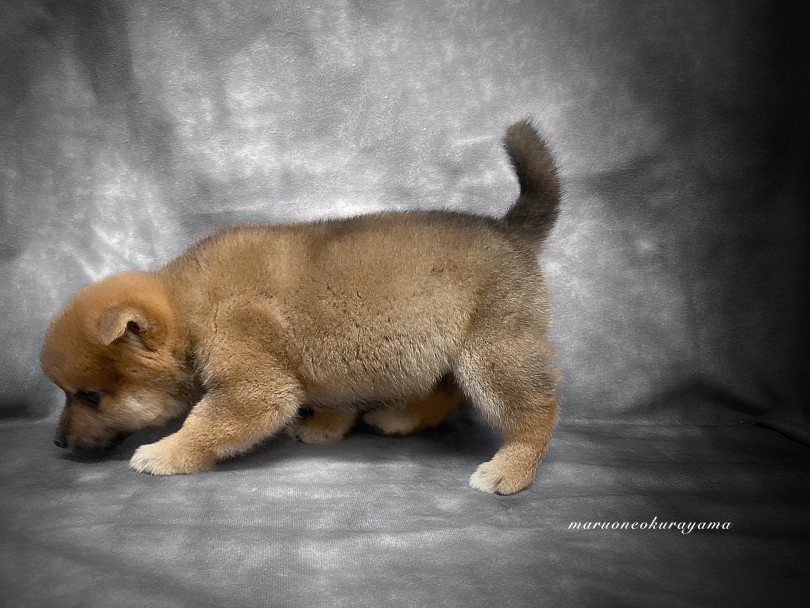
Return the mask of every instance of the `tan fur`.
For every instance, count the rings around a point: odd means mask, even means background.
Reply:
[[[305,443],[328,443],[342,439],[355,423],[356,413],[352,408],[317,409],[311,415],[299,419],[289,427],[291,436]]]
[[[470,484],[481,491],[511,494],[530,485],[557,419],[556,386],[559,378],[551,365],[553,349],[547,339],[548,303],[535,254],[550,226],[530,227],[532,221],[553,223],[558,201],[547,194],[560,192],[550,158],[542,141],[528,123],[517,123],[507,134],[507,147],[521,182],[521,198],[504,221],[450,212],[390,213],[306,224],[244,227],[221,232],[203,241],[156,273],[122,273],[82,289],[50,325],[42,356],[44,370],[67,394],[68,402],[57,429],[57,440],[76,447],[104,447],[118,433],[157,424],[190,410],[181,430],[155,443],[139,447],[130,461],[133,469],[154,474],[193,473],[210,469],[216,460],[242,452],[285,427],[304,442],[339,440],[351,427],[358,412],[366,411],[365,421],[386,433],[401,434],[435,426],[461,402],[461,393],[507,438],[502,449],[472,475]],[[88,391],[103,395],[97,408],[81,402]],[[296,417],[302,405],[315,411],[308,419]],[[552,207],[538,214],[531,205]]]

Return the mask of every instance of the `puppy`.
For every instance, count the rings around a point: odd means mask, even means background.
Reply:
[[[43,371],[68,397],[56,431],[56,446],[79,448],[106,448],[119,436],[187,414],[181,429],[157,442],[137,448],[129,464],[134,470],[158,475],[189,474],[210,469],[217,460],[241,453],[287,426],[301,440],[311,442],[338,440],[351,429],[357,415],[386,434],[403,434],[437,425],[465,399],[505,435],[505,443],[491,460],[480,465],[469,480],[473,489],[509,495],[530,486],[556,423],[558,375],[552,366],[553,349],[547,338],[549,306],[536,258],[559,213],[560,187],[553,158],[532,124],[523,120],[507,129],[504,144],[520,184],[520,196],[502,219],[439,211],[374,214],[339,220],[285,225],[249,226],[225,230],[203,240],[157,272],[126,272],[82,288],[50,324],[42,352]]]

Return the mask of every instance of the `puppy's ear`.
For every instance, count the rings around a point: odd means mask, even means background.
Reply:
[[[119,340],[124,340],[135,346],[149,350],[155,350],[159,345],[159,338],[155,323],[149,320],[144,312],[132,306],[116,306],[105,311],[99,320],[97,334],[99,340],[104,346],[109,345]]]

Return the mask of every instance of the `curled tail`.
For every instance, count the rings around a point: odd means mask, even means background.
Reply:
[[[509,126],[504,137],[504,145],[520,185],[520,196],[503,218],[503,222],[518,233],[533,241],[538,248],[547,237],[554,225],[559,214],[561,187],[555,163],[546,143],[528,119]]]

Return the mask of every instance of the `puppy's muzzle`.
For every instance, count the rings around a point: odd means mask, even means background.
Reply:
[[[108,444],[102,445],[84,445],[80,444],[73,446],[77,451],[96,452],[103,452],[108,451],[124,442],[132,433],[127,432],[120,432]],[[63,449],[68,449],[68,442],[65,435],[61,434],[55,437],[53,441],[56,446]]]

